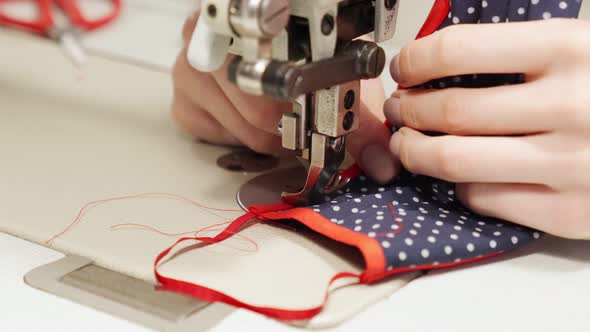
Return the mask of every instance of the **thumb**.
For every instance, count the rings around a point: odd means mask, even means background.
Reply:
[[[361,103],[360,120],[360,128],[348,135],[347,140],[347,147],[348,151],[368,176],[378,183],[384,184],[390,181],[399,174],[401,167],[400,163],[389,151],[389,141],[391,136],[391,132],[384,124],[384,118],[382,114],[383,104],[385,100],[385,93],[382,83],[380,79],[361,81],[361,95],[364,97]]]

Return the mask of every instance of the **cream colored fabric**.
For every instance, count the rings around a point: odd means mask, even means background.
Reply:
[[[189,197],[206,205],[222,208],[236,208],[235,195],[240,185],[251,177],[243,174],[228,172],[216,167],[216,159],[229,150],[195,143],[181,135],[170,119],[168,108],[171,97],[171,82],[167,75],[93,58],[80,74],[73,68],[53,44],[16,33],[0,31],[0,153],[1,157],[0,180],[0,230],[40,243],[66,228],[85,203],[98,199],[145,192],[170,192]],[[189,252],[162,266],[162,273],[214,288],[253,304],[297,309],[318,305],[322,300],[326,284],[331,276],[342,271],[358,272],[362,269],[351,257],[347,248],[328,249],[322,241],[299,235],[287,229],[258,224],[241,233],[258,242],[258,252],[246,253],[219,245]],[[91,258],[99,265],[153,282],[152,262],[158,253],[173,243],[175,239],[141,230],[112,231],[108,227],[122,223],[142,223],[172,233],[191,231],[235,218],[240,213],[210,212],[173,200],[153,198],[111,202],[87,210],[81,221],[67,234],[53,243],[54,249]],[[324,315],[310,325],[315,327],[333,325],[404,285],[411,275],[375,286],[355,286],[337,291]],[[245,240],[237,237],[227,241],[228,245],[251,248]]]

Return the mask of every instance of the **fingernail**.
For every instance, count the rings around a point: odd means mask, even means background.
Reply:
[[[398,53],[393,59],[390,66],[390,72],[392,77],[394,81],[399,83],[400,78],[401,80],[400,65],[400,57]]]
[[[392,180],[395,175],[395,167],[394,162],[388,151],[380,145],[375,144],[366,147],[361,154],[361,166],[368,176],[380,184],[384,184]]]
[[[402,119],[400,109],[400,97],[393,96],[386,101],[384,107],[384,114],[387,120],[392,124],[398,127],[402,127],[404,125]]]
[[[390,147],[391,151],[395,157],[396,156],[399,160],[400,150],[401,139],[402,134],[400,131],[396,131],[398,132],[394,133],[390,141]]]

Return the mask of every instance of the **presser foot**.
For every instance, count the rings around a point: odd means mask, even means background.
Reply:
[[[312,136],[311,159],[309,163],[307,177],[304,185],[302,189],[295,193],[283,193],[282,198],[284,202],[293,205],[300,206],[317,204],[323,201],[326,194],[330,194],[348,183],[349,180],[342,176],[339,172],[339,168],[345,157],[345,137],[334,138],[315,133]]]

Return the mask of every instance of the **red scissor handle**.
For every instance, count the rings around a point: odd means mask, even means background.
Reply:
[[[121,0],[104,0],[111,2],[112,8],[107,15],[96,19],[88,19],[82,12],[76,0],[0,0],[0,4],[11,2],[33,2],[37,4],[38,14],[36,19],[32,21],[17,19],[0,11],[0,25],[7,25],[19,27],[40,34],[48,34],[51,29],[55,26],[55,21],[52,15],[52,11],[56,5],[61,8],[64,13],[69,19],[71,25],[86,31],[91,31],[97,29],[106,25],[113,21],[120,13],[122,7]]]
[[[63,10],[70,20],[71,24],[86,31],[91,31],[103,27],[111,22],[120,14],[122,5],[120,0],[110,0],[112,8],[106,16],[93,20],[91,20],[84,16],[76,0],[54,0],[57,5]]]
[[[50,28],[54,26],[55,22],[51,14],[53,0],[37,0],[38,17],[33,21],[22,20],[14,18],[4,13],[0,9],[0,24],[23,28],[32,32],[40,34],[47,34]],[[0,0],[0,4],[10,2],[26,2],[23,0]]]

